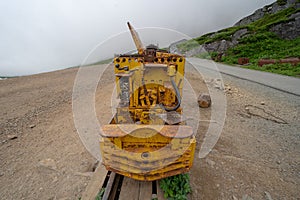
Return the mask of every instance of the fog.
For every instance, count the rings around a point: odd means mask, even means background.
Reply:
[[[130,21],[140,34],[142,40],[145,44],[152,43],[159,43],[160,47],[164,47],[175,41],[183,38],[196,37],[209,32],[231,26],[242,18],[252,13],[257,9],[275,1],[273,0],[229,0],[225,1],[217,0],[192,0],[182,1],[166,0],[160,1],[122,0],[100,1],[92,0],[88,1],[80,0],[30,0],[24,1],[23,0],[0,1],[0,46],[0,76],[12,76],[33,74],[76,66],[87,62],[98,61],[102,59],[113,57],[114,53],[120,53],[134,49],[134,45],[128,32],[126,22]]]

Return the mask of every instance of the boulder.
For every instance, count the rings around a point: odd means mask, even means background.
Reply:
[[[236,45],[238,44],[240,39],[244,37],[244,36],[248,34],[248,29],[244,28],[242,29],[241,29],[235,32],[232,37],[232,42],[235,46]]]
[[[271,27],[270,30],[271,31],[273,32],[281,38],[290,40],[295,39],[300,36],[300,14],[299,12],[290,16],[289,21],[284,23],[281,23]]]
[[[285,9],[289,7],[293,7],[297,9],[299,6],[299,2],[298,4],[297,0],[287,0],[285,4],[284,5],[280,5],[276,2],[273,3],[257,10],[252,14],[244,18],[237,22],[234,26],[241,26],[249,24],[262,18],[266,14],[273,14]]]
[[[203,108],[207,108],[211,106],[211,99],[210,95],[206,93],[203,93],[199,95],[198,99],[198,103],[199,107]]]

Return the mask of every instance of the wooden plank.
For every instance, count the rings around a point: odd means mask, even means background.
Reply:
[[[113,172],[111,172],[110,177],[107,184],[105,188],[105,191],[102,199],[107,200],[110,196],[112,190],[114,186],[114,184],[113,186],[116,174]]]
[[[121,191],[120,193],[119,200],[139,200],[139,181],[137,181],[133,179],[126,177],[125,176],[122,185]]]
[[[118,174],[116,174],[115,177],[115,179],[113,183],[113,187],[112,188],[108,199],[111,200],[115,200],[118,190],[119,190],[118,187],[121,181],[121,178],[122,176]]]
[[[164,193],[160,187],[159,185],[159,181],[157,181],[157,196],[158,200],[166,200],[166,198],[164,198]]]
[[[82,196],[82,200],[94,200],[99,192],[100,189],[103,184],[107,174],[107,170],[105,168],[102,164],[99,164],[92,176],[91,179],[88,184],[85,191],[83,192]]]
[[[146,182],[140,181],[139,184],[140,185],[139,192],[139,200],[151,200],[152,198],[152,182]]]

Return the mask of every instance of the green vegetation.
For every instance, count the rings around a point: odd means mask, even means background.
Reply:
[[[248,29],[254,31],[266,31],[269,29],[271,25],[275,25],[281,23],[290,21],[289,17],[293,14],[299,11],[299,10],[292,7],[285,9],[278,12],[274,14],[268,14],[266,13],[263,18],[260,19],[247,25]]]
[[[189,50],[199,46],[199,44],[196,40],[192,39],[193,40],[189,40],[183,43],[177,45],[177,46],[180,50],[185,52]]]
[[[300,65],[294,66],[291,64],[283,63],[285,64],[275,64],[265,65],[261,67],[257,65],[253,65],[245,66],[244,68],[252,69],[257,70],[270,72],[285,75],[290,76],[294,76],[299,77],[300,73]]]
[[[105,190],[105,188],[101,188],[101,189],[97,195],[95,199],[96,200],[102,200]]]
[[[224,29],[213,34],[207,34],[198,38],[196,38],[196,40],[199,44],[203,44],[210,43],[215,41],[224,40],[230,40],[232,35],[237,31],[246,27],[242,26],[238,26],[236,27],[232,27]]]
[[[250,58],[250,63],[256,63],[260,59],[279,59],[287,57],[300,57],[300,38],[293,40],[283,40],[277,37],[274,33],[268,32],[258,33],[244,38],[240,40],[240,44],[235,47],[231,48],[226,52],[226,56],[223,57],[223,61],[229,64],[237,64],[238,58],[242,57],[246,57]]]
[[[287,2],[287,0],[277,0],[278,5],[282,6],[286,4]]]
[[[164,192],[164,197],[168,199],[169,200],[186,200],[187,198],[187,194],[191,192],[191,188],[189,184],[189,175],[187,174],[181,174],[179,175],[178,175],[166,178],[161,180],[160,182],[160,186],[161,188]]]
[[[177,45],[178,48],[183,51],[187,51],[196,47],[200,45],[214,42],[220,40],[229,40],[234,33],[239,30],[246,27],[240,26],[236,27],[232,27],[213,33],[206,34],[202,36]]]
[[[249,33],[239,40],[239,44],[232,48],[229,48],[224,54],[221,61],[230,64],[237,64],[239,57],[246,57],[250,59],[250,65],[246,66],[247,68],[271,72],[281,74],[292,76],[300,76],[300,65],[294,66],[290,64],[272,64],[261,67],[257,64],[259,59],[281,59],[289,57],[300,57],[300,37],[293,40],[287,40],[279,38],[275,33],[269,31],[270,27],[282,23],[290,21],[289,17],[293,14],[299,12],[300,10],[291,7],[272,14],[265,14],[263,18],[244,26],[237,26],[224,29],[214,33],[210,33],[178,45],[178,47],[181,51],[185,52],[197,46],[218,41],[225,40],[230,41],[234,33],[239,30],[246,28]],[[196,57],[207,58],[211,57],[214,58],[219,54],[216,52],[209,52],[210,55],[202,53]],[[286,0],[277,0],[278,4],[282,5],[286,5]]]
[[[214,54],[218,54],[216,53],[212,53],[215,55],[213,55],[207,52],[202,52],[204,53],[201,53],[195,56],[202,59],[211,59],[211,57],[217,56]]]

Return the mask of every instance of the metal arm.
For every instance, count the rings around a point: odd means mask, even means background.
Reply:
[[[142,55],[145,49],[139,37],[137,32],[135,30],[130,24],[128,21],[127,24],[131,33],[133,39],[136,47],[138,51],[138,54]]]

